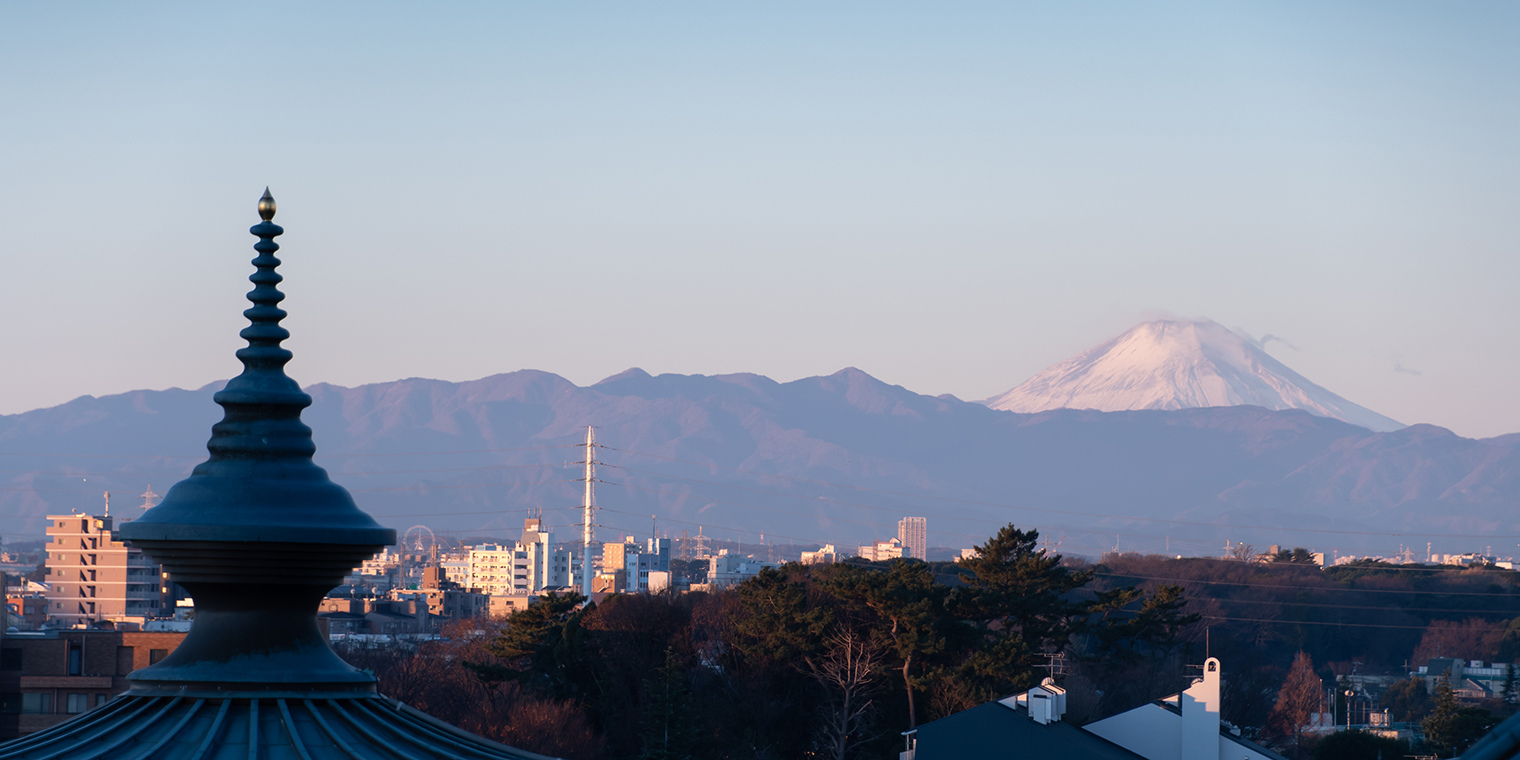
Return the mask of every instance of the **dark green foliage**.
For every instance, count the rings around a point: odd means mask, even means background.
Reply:
[[[643,746],[639,760],[691,760],[694,743],[694,729],[690,690],[688,686],[689,673],[676,656],[673,650],[668,650],[665,664],[645,686],[645,698]]]
[[[1434,709],[1434,701],[1429,694],[1424,678],[1412,677],[1388,688],[1381,697],[1379,707],[1388,710],[1391,719],[1397,722],[1420,721]]]
[[[1314,557],[1313,554],[1303,547],[1296,547],[1291,550],[1282,550],[1267,557],[1268,561],[1275,562],[1305,564],[1317,566],[1319,564]]]
[[[1411,753],[1407,742],[1357,730],[1335,732],[1318,741],[1309,756],[1315,760],[1398,760]]]
[[[583,638],[580,621],[587,610],[578,609],[586,598],[574,593],[559,595],[551,592],[541,597],[528,607],[511,615],[506,629],[488,644],[487,651],[505,664],[478,664],[473,666],[479,676],[488,681],[515,681],[530,691],[555,699],[564,699],[575,695],[584,687]]]
[[[1462,706],[1457,701],[1448,679],[1444,678],[1437,683],[1434,710],[1421,723],[1426,742],[1432,750],[1443,756],[1452,756],[1465,750],[1489,732],[1500,721],[1482,708]]]
[[[734,645],[739,653],[749,658],[772,662],[793,662],[816,651],[820,645],[821,635],[833,620],[834,612],[827,604],[821,603],[810,586],[811,578],[794,565],[791,575],[766,567],[755,577],[738,586],[735,592],[745,614],[736,622]]]
[[[878,646],[891,653],[900,673],[908,715],[908,729],[917,726],[917,695],[924,685],[923,670],[925,663],[936,656],[945,653],[955,621],[947,612],[945,604],[949,590],[934,583],[932,571],[925,563],[898,559],[893,561],[885,572],[842,567],[831,587],[835,595],[858,615],[874,617],[873,636]]]
[[[949,602],[957,617],[970,623],[980,640],[959,670],[981,701],[1005,695],[1038,682],[1039,667],[1047,663],[1046,653],[1064,649],[1079,616],[1088,611],[1088,606],[1073,598],[1072,593],[1093,578],[1090,572],[1073,572],[1061,565],[1061,557],[1038,550],[1038,531],[1022,531],[1009,524],[976,550],[976,556],[961,560],[963,588],[956,589]]]
[[[1133,661],[1156,651],[1169,652],[1177,645],[1182,630],[1200,620],[1198,614],[1185,614],[1186,601],[1181,585],[1160,585],[1148,598],[1139,588],[1127,587],[1099,593],[1097,597],[1087,608],[1087,616],[1080,621],[1078,630],[1086,635],[1091,653],[1098,656]],[[1140,602],[1138,610],[1132,610],[1136,601]]]
[[[1516,672],[1520,669],[1520,662],[1511,661],[1508,665],[1502,691],[1500,695],[1501,701],[1507,712],[1512,714],[1516,710],[1516,706],[1520,701],[1520,673]]]

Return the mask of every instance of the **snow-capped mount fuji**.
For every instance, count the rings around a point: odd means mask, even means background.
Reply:
[[[1306,379],[1245,338],[1210,320],[1159,320],[1140,324],[1108,342],[1046,369],[1008,392],[981,402],[994,409],[1030,413],[1062,408],[1091,409],[1102,411],[1159,410],[1249,405],[1275,410],[1297,409],[1382,432],[1404,428],[1403,424],[1351,402]]]

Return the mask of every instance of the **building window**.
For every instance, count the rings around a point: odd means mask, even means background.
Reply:
[[[82,651],[71,643],[68,650],[68,675],[75,676],[81,675],[82,669]]]
[[[167,657],[169,650],[165,649],[150,649],[149,656],[150,665],[156,664]]]
[[[95,706],[98,707],[103,706],[109,699],[110,695],[103,693],[95,694]]]
[[[88,694],[72,693],[67,695],[66,710],[68,714],[76,714],[84,712],[89,709],[88,700]]]
[[[17,647],[0,649],[0,671],[18,671],[22,669],[22,654],[23,650]]]
[[[22,712],[28,714],[48,714],[52,713],[51,699],[51,693],[24,693],[22,696]]]

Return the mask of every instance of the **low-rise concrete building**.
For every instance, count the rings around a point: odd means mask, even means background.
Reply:
[[[891,538],[858,547],[858,556],[869,561],[884,561],[899,558],[906,556],[902,542],[896,538]]]
[[[713,590],[725,588],[736,584],[756,575],[763,569],[769,567],[779,567],[780,563],[758,560],[751,557],[730,553],[725,549],[709,558],[709,565],[706,585]]]

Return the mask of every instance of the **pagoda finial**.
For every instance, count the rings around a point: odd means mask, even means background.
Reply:
[[[264,192],[258,203],[258,211],[262,220],[266,222],[271,221],[276,212],[276,203],[267,186]]]

